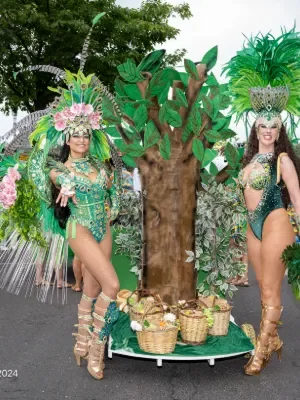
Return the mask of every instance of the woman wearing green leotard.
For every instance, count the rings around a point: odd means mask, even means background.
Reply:
[[[286,133],[286,129],[282,123],[280,116],[264,117],[260,115],[252,128],[247,151],[244,157],[242,170],[238,180],[248,211],[248,220],[249,224],[247,232],[248,252],[249,260],[254,268],[261,293],[261,297],[263,312],[255,353],[245,367],[245,374],[257,376],[275,351],[280,359],[283,342],[278,337],[277,328],[282,310],[281,301],[281,287],[285,271],[281,258],[282,253],[286,247],[294,242],[295,235],[286,209],[291,200],[296,211],[300,216],[300,194],[298,177],[300,170],[299,161],[295,155]],[[272,91],[271,87],[267,90]]]
[[[79,133],[77,132],[67,135],[66,141],[61,154],[61,162],[49,161],[50,177],[55,187],[60,189],[57,197],[54,190],[56,201],[56,216],[61,220],[66,218],[66,236],[75,255],[83,262],[86,267],[84,281],[84,293],[79,305],[79,322],[77,340],[74,351],[78,364],[81,358],[88,358],[88,370],[93,377],[100,380],[103,376],[103,363],[105,343],[111,327],[119,315],[115,301],[119,286],[117,275],[110,261],[112,242],[109,224],[118,214],[118,205],[116,187],[110,179],[110,172],[106,165],[96,159],[84,156],[89,152],[90,135],[88,131]],[[110,197],[111,207],[108,216],[105,207],[108,196]],[[95,301],[94,312],[91,311]],[[88,344],[92,338],[92,345]]]

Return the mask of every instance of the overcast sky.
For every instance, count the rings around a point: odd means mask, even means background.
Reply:
[[[275,35],[280,34],[280,27],[292,28],[295,21],[298,22],[298,29],[300,29],[300,0],[213,0],[188,0],[193,16],[190,20],[183,21],[178,18],[172,18],[170,24],[180,29],[181,31],[175,40],[170,41],[164,44],[157,46],[157,48],[165,48],[169,53],[178,48],[184,48],[188,51],[186,57],[194,61],[200,61],[205,52],[217,44],[219,48],[219,53],[218,64],[213,70],[214,74],[219,78],[222,66],[242,47],[244,39],[243,34],[248,37],[256,34],[260,31],[264,33],[270,31]],[[0,134],[5,133],[12,125],[12,118],[0,115]],[[141,0],[118,0],[117,3],[132,8],[138,8],[141,4]],[[244,136],[243,129],[240,125],[237,130],[241,138]],[[183,3],[179,0],[169,0],[169,3],[176,4]]]

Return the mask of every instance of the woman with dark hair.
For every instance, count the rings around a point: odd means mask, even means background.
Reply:
[[[300,165],[289,141],[281,115],[284,110],[286,114],[285,121],[292,133],[295,128],[294,117],[300,115],[300,88],[299,84],[300,62],[300,34],[294,28],[290,31],[284,30],[277,39],[270,32],[266,35],[260,34],[250,39],[225,66],[226,75],[230,78],[228,86],[232,99],[232,112],[239,119],[243,117],[248,127],[251,115],[256,117],[253,125],[242,164],[242,168],[237,181],[240,192],[248,211],[248,220],[247,239],[249,260],[255,271],[261,295],[262,315],[255,353],[245,367],[245,374],[250,375],[258,375],[267,364],[272,354],[276,352],[280,359],[283,343],[278,334],[277,329],[282,311],[281,288],[285,272],[285,267],[281,258],[286,247],[294,243],[295,235],[286,209],[291,201],[296,212],[300,216],[300,192],[299,185]]]
[[[249,375],[257,375],[266,364],[270,357],[275,351],[280,359],[283,342],[278,336],[277,327],[283,307],[281,305],[281,287],[285,272],[285,267],[281,259],[282,254],[286,247],[294,243],[295,235],[286,210],[289,204],[293,203],[296,213],[300,216],[300,192],[299,185],[300,163],[294,152],[287,136],[285,127],[282,123],[280,115],[275,113],[267,115],[260,112],[252,128],[246,153],[243,160],[243,168],[239,177],[239,182],[248,211],[249,226],[247,232],[248,253],[249,259],[255,271],[261,293],[261,297],[263,313],[255,353],[245,367],[245,373]],[[274,98],[278,95],[278,91],[284,92],[284,88],[270,88],[262,89],[264,98]]]

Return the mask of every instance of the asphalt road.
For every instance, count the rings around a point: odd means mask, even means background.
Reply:
[[[283,290],[285,310],[283,316],[284,326],[279,330],[284,343],[283,360],[280,364],[275,354],[267,367],[259,377],[244,376],[243,369],[246,360],[242,357],[216,361],[215,367],[210,367],[206,361],[198,362],[164,362],[162,368],[157,368],[155,361],[127,358],[114,355],[113,359],[106,362],[105,379],[101,381],[94,380],[88,373],[85,366],[77,367],[72,352],[74,340],[71,336],[76,318],[76,308],[81,294],[69,292],[67,305],[62,306],[42,304],[33,299],[26,299],[0,291],[0,374],[5,370],[17,371],[18,377],[0,377],[0,400],[99,400],[210,400],[214,399],[231,400],[300,400],[300,302],[295,302],[286,281]],[[238,324],[248,322],[258,329],[260,314],[260,305],[258,289],[250,273],[250,288],[241,288],[235,296],[233,314]]]

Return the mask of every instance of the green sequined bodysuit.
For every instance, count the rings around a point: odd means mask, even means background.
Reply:
[[[97,168],[98,174],[94,183],[86,177],[76,175],[72,178],[75,184],[75,193],[77,204],[73,203],[72,199],[69,199],[68,204],[71,214],[68,220],[66,230],[66,239],[69,235],[69,228],[71,224],[71,234],[72,238],[76,238],[76,224],[79,224],[89,229],[98,243],[102,240],[106,232],[106,228],[108,220],[105,205],[110,200],[110,219],[112,220],[117,217],[119,210],[118,192],[115,184],[108,190],[109,173],[102,163],[98,162],[93,162],[93,167]],[[63,172],[56,179],[58,185],[62,185],[67,176],[68,178],[71,172],[62,164],[51,161],[51,166],[55,168],[58,172]]]
[[[243,180],[244,170],[241,171],[238,178],[238,185],[241,190],[242,200],[245,201],[244,196],[244,191],[247,185],[256,190],[263,190],[261,199],[254,211],[248,211],[248,222],[255,236],[260,240],[262,240],[263,225],[268,215],[273,211],[284,207],[281,195],[282,187],[282,182],[277,185],[277,168],[276,163],[273,159],[273,153],[269,153],[265,154],[256,154],[250,163],[256,162],[261,164],[263,168],[263,171],[259,170],[252,170],[247,181]]]

